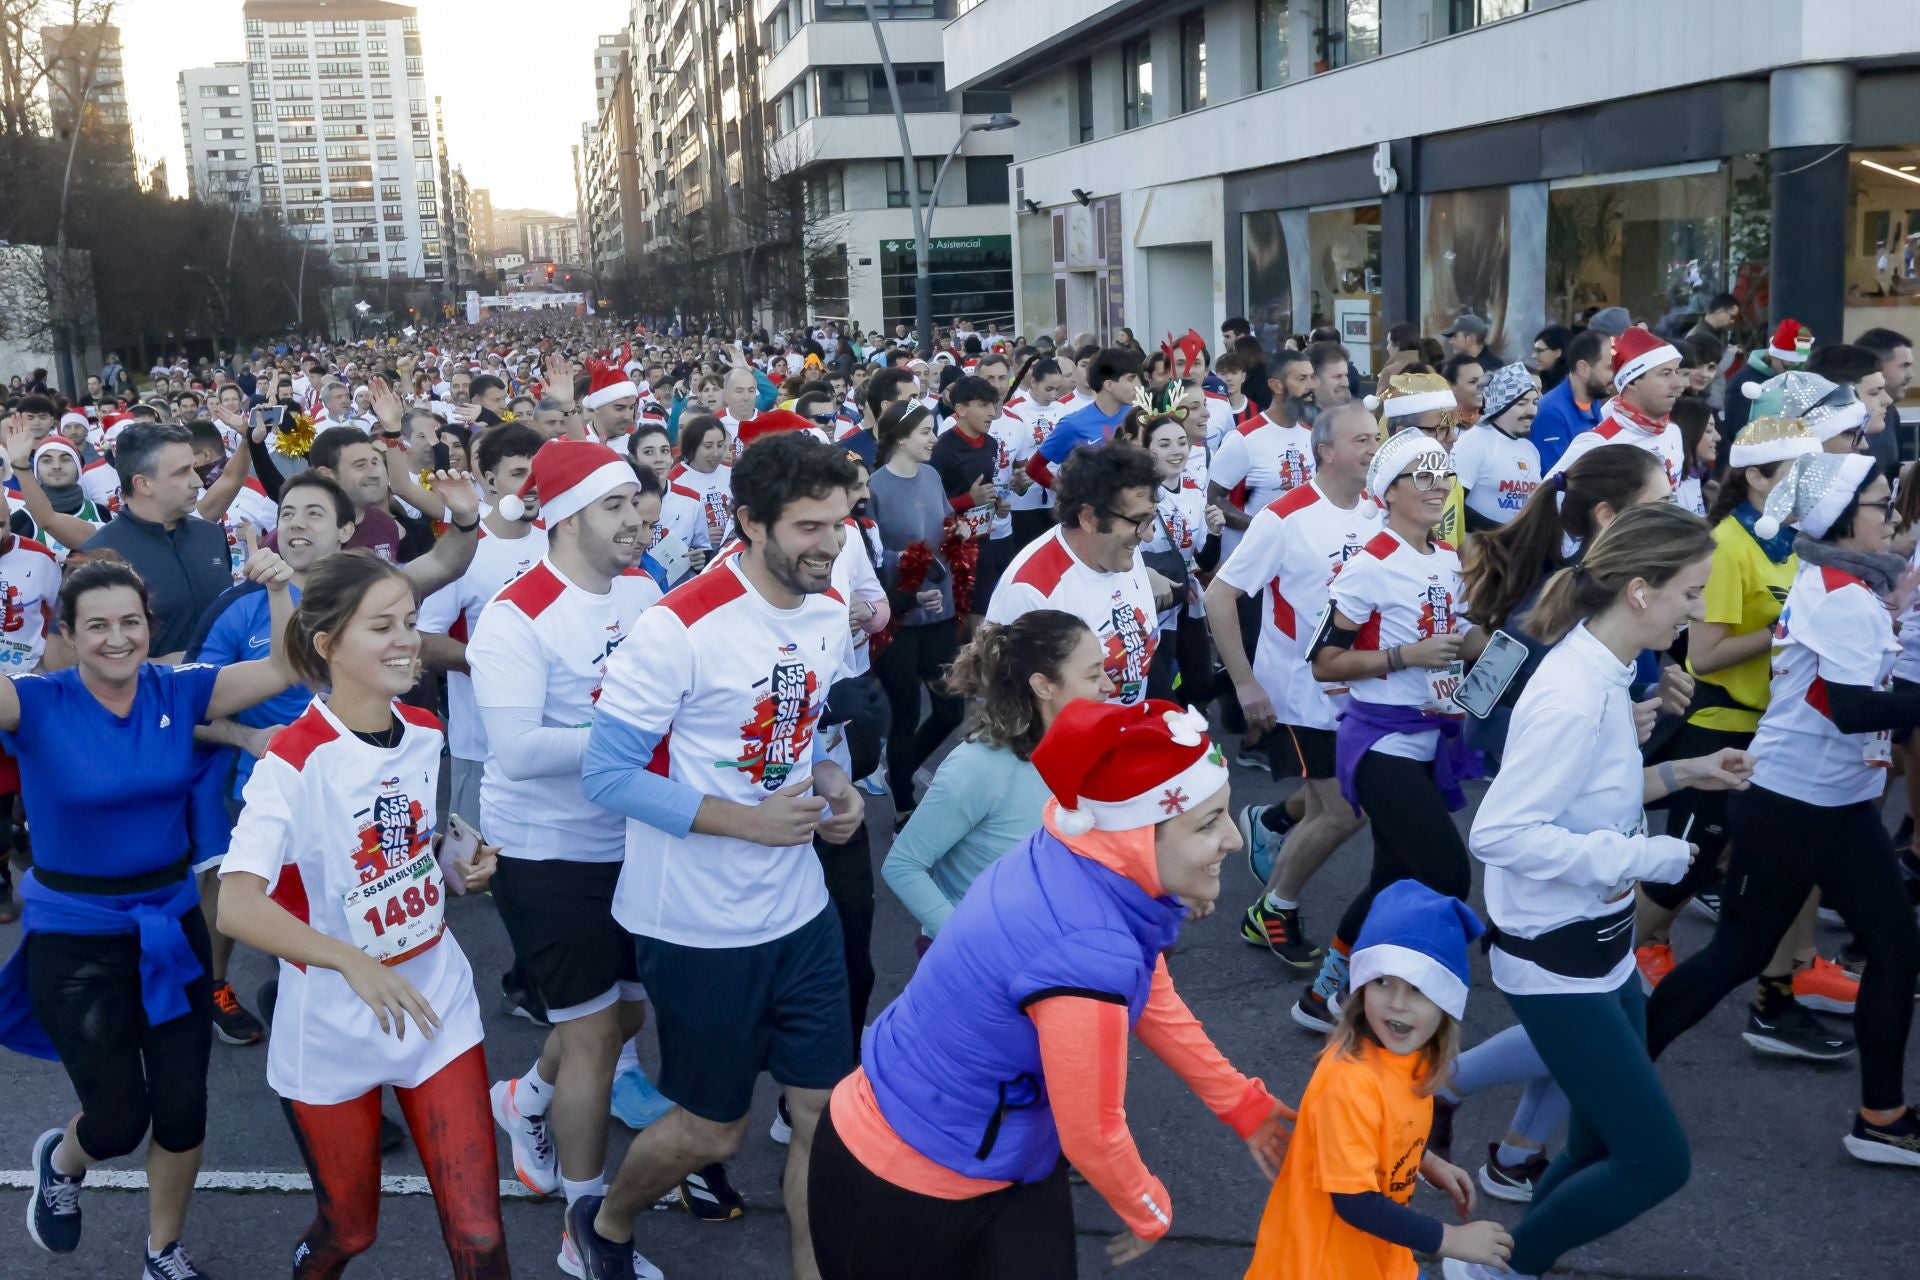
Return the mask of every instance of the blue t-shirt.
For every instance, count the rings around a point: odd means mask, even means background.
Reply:
[[[231,587],[210,605],[185,653],[187,661],[222,667],[269,656],[271,645],[270,593],[258,583],[248,582]],[[294,684],[281,693],[228,717],[251,729],[290,724],[305,712],[313,694],[304,684]],[[240,797],[256,762],[250,754],[227,746],[211,749],[225,764],[214,768],[223,782],[228,768],[233,769],[232,795]],[[288,588],[296,607],[301,596],[298,586]]]
[[[189,848],[187,810],[196,767],[193,732],[204,721],[219,669],[208,665],[165,666],[148,662],[141,667],[133,706],[125,719],[113,714],[84,687],[77,669],[11,677],[20,705],[20,728],[0,734],[0,745],[17,758],[33,837],[35,865],[59,872],[105,878],[133,877],[159,870],[187,855]]]
[[[1063,463],[1075,447],[1082,445],[1098,446],[1108,442],[1133,405],[1123,404],[1114,415],[1103,414],[1097,403],[1089,403],[1058,421],[1037,452],[1056,467]]]

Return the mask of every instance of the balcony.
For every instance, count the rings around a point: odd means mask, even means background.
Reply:
[[[901,150],[896,120],[890,113],[881,115],[814,117],[768,143],[768,162],[771,173],[782,174],[823,162],[899,157]],[[944,157],[969,118],[953,111],[907,115],[908,131],[915,155],[923,157]],[[970,135],[962,154],[1004,155],[1015,149],[1009,133]]]
[[[1053,0],[979,0],[944,27],[944,50],[948,89],[998,87],[1084,52],[1075,47],[1133,12],[1156,8],[1136,0]]]
[[[879,65],[880,58],[870,25],[862,21],[808,22],[761,68],[759,81],[762,99],[770,101],[786,90],[811,67],[846,65]],[[946,25],[940,21],[888,20],[886,28],[889,55],[896,64],[919,63],[938,64],[946,57],[942,38]],[[1046,9],[1054,1],[1028,7]]]

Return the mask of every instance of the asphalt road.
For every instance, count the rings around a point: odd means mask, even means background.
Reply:
[[[1920,1197],[1920,1172],[1866,1167],[1845,1156],[1840,1140],[1858,1096],[1855,1068],[1792,1065],[1754,1055],[1739,1038],[1742,997],[1731,999],[1674,1047],[1659,1066],[1694,1146],[1692,1180],[1678,1195],[1630,1227],[1567,1258],[1565,1275],[1639,1279],[1794,1280],[1915,1277],[1911,1230]],[[1124,1272],[1137,1278],[1238,1278],[1245,1266],[1266,1191],[1245,1149],[1155,1059],[1135,1048],[1128,1098],[1130,1123],[1144,1157],[1170,1189],[1176,1218],[1172,1237]],[[1319,1043],[1285,1016],[1303,981],[1237,936],[1238,915],[1255,891],[1243,863],[1229,864],[1221,910],[1188,929],[1170,962],[1178,987],[1229,1058],[1289,1100],[1298,1100]],[[786,1224],[777,1189],[783,1152],[764,1135],[774,1099],[764,1080],[752,1135],[731,1170],[751,1209],[742,1221],[708,1225],[678,1211],[652,1213],[639,1224],[638,1245],[674,1280],[786,1276]],[[203,1265],[221,1279],[287,1276],[294,1243],[313,1212],[307,1193],[220,1191],[197,1195],[187,1237]],[[213,1105],[206,1168],[237,1173],[298,1173],[302,1169],[275,1098],[264,1084],[264,1050],[216,1045],[210,1084]],[[86,1235],[78,1253],[58,1259],[36,1250],[24,1234],[25,1193],[0,1190],[0,1278],[132,1277],[145,1231],[143,1196],[97,1188],[85,1194]],[[0,1055],[0,1170],[26,1170],[33,1138],[70,1115],[73,1095],[57,1066]],[[489,993],[507,961],[506,939],[488,903],[456,902],[453,928],[485,983],[489,1059],[496,1076],[523,1071],[538,1050],[540,1031],[500,1013]],[[384,1199],[381,1240],[348,1274],[406,1280],[447,1274],[431,1199],[397,1195]],[[516,1276],[558,1276],[559,1203],[512,1200],[503,1209]],[[1303,904],[1310,934],[1322,941],[1368,868],[1364,836],[1341,851],[1308,889]],[[898,991],[911,972],[913,926],[882,882],[874,947],[879,976],[875,1012]],[[1455,1156],[1469,1170],[1506,1125],[1515,1094],[1495,1093],[1468,1101],[1456,1121]],[[1076,1190],[1083,1275],[1105,1273],[1102,1239],[1119,1224],[1096,1195]],[[1513,1021],[1476,951],[1466,1042],[1472,1044]],[[235,963],[235,983],[248,1005],[271,965],[245,952]],[[1236,799],[1271,799],[1278,789],[1263,776],[1235,769]],[[1685,915],[1674,938],[1682,956],[1705,944],[1709,925]],[[878,859],[890,824],[886,800],[870,801]],[[420,1174],[411,1150],[387,1160],[388,1174]],[[1415,1204],[1437,1214],[1446,1208],[1438,1193],[1423,1188]],[[1909,1055],[1908,1096],[1920,1101],[1920,1074]],[[1495,1203],[1487,1212],[1511,1224],[1520,1208]],[[626,1131],[615,1124],[610,1162],[624,1150]],[[13,946],[12,927],[0,931],[0,954]],[[1841,936],[1823,930],[1823,948],[1837,950]]]

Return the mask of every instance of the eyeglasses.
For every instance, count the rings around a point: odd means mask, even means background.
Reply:
[[[1420,467],[1407,473],[1417,491],[1426,492],[1433,490],[1444,480],[1449,486],[1455,481],[1456,471],[1450,467],[1436,468]]]
[[[1151,536],[1153,526],[1158,517],[1158,511],[1151,511],[1139,516],[1128,516],[1122,513],[1109,510],[1101,513],[1107,518],[1132,525],[1138,537],[1145,539]]]
[[[1859,509],[1864,511],[1869,510],[1880,512],[1883,519],[1890,522],[1894,520],[1896,500],[1891,496],[1881,501],[1869,503],[1865,502],[1859,503]]]

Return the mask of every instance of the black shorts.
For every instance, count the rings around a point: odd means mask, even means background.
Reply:
[[[1264,736],[1263,743],[1267,751],[1272,778],[1277,781],[1288,778],[1329,779],[1335,776],[1336,731],[1332,730],[1280,724]]]
[[[596,1013],[620,999],[637,1000],[645,996],[635,971],[631,937],[612,916],[612,901],[622,864],[527,859],[501,856],[493,883],[493,895],[519,965],[543,999],[553,1022],[568,1021]]]
[[[728,1124],[748,1115],[758,1074],[767,1070],[780,1085],[806,1089],[829,1090],[856,1065],[848,1034],[849,998],[841,926],[831,904],[811,920],[782,938],[750,946],[726,948],[691,947],[646,937],[632,939],[638,969],[653,1005],[661,1056],[658,1086],[663,1095],[693,1114],[716,1123]]]

